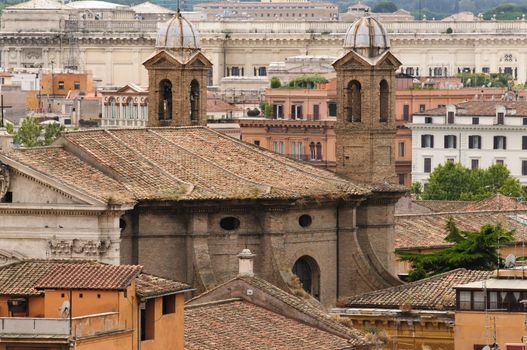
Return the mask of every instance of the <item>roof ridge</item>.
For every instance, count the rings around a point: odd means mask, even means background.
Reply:
[[[209,160],[185,148],[178,145],[172,141],[161,135],[153,130],[147,129],[148,132],[151,132],[169,143],[175,147],[182,150],[187,153],[208,163],[215,167],[220,169],[244,181],[252,184],[259,188],[263,188],[268,195],[271,191],[272,186],[259,184],[256,182],[245,178],[221,166],[216,163]]]
[[[179,182],[188,186],[187,190],[185,195],[188,195],[193,192],[195,186],[191,183],[182,180],[172,174],[161,167],[154,161],[145,157],[145,156],[132,147],[127,143],[115,135],[107,129],[104,129],[104,132],[114,139],[116,141],[120,143],[144,161],[156,167],[159,171],[163,173],[177,182]],[[148,132],[148,129],[144,129]]]
[[[495,213],[497,212],[502,213],[525,212],[527,213],[527,209],[513,209],[497,210],[487,209],[485,210],[462,211],[433,212],[427,213],[398,214],[395,214],[395,217],[405,217],[428,216],[437,216],[451,214],[456,214],[460,215],[467,214],[490,213]]]
[[[196,308],[203,307],[218,305],[225,304],[233,302],[243,302],[245,301],[241,298],[230,298],[226,299],[218,300],[213,301],[195,304],[189,305],[185,305],[184,308],[187,309],[192,309]],[[252,305],[259,306],[255,304],[254,304]]]

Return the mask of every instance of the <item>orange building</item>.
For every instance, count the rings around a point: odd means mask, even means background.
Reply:
[[[68,92],[73,90],[92,91],[94,87],[91,75],[87,73],[43,73],[40,82],[41,83],[40,92],[41,95],[61,96],[66,96]]]
[[[497,270],[492,278],[480,281],[463,284],[456,287],[455,342],[455,349],[471,349],[480,350],[487,346],[491,349],[514,350],[525,350],[527,337],[527,282],[525,269],[518,270]]]
[[[17,350],[36,349],[59,350],[72,349],[83,350],[88,349],[123,350],[184,349],[183,308],[185,298],[184,293],[192,289],[185,284],[141,273],[142,267],[135,265],[122,265],[118,266],[86,261],[48,260],[24,260],[0,267],[0,350]]]

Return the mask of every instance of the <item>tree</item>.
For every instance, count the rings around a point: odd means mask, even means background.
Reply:
[[[283,85],[278,77],[272,77],[270,81],[270,84],[271,88],[279,88]]]
[[[498,252],[498,245],[513,242],[513,231],[507,231],[499,224],[495,225],[489,224],[482,227],[479,232],[473,231],[460,231],[451,217],[445,226],[447,234],[445,241],[454,244],[450,247],[430,253],[398,252],[400,260],[411,262],[411,269],[409,272],[409,280],[413,281],[456,269],[463,268],[474,270],[493,270],[502,265],[502,260]]]
[[[422,186],[420,182],[413,182],[411,186],[410,187],[409,192],[415,195],[416,199],[421,199],[422,190]]]
[[[266,102],[264,109],[264,114],[265,118],[272,118],[273,112],[273,108],[271,104],[267,103]]]
[[[396,4],[390,1],[380,1],[373,7],[372,12],[379,13],[391,13],[397,11],[398,9]]]
[[[518,179],[510,175],[509,171],[503,164],[497,163],[486,169],[469,169],[463,166],[460,163],[448,162],[444,164],[437,166],[431,174],[427,185],[425,189],[422,193],[422,199],[431,200],[481,200],[498,193],[517,198],[525,198],[526,195]]]
[[[47,124],[44,129],[44,145],[48,145],[52,143],[65,129],[64,125],[57,123],[53,123],[51,124]]]
[[[39,123],[37,119],[30,117],[26,117],[23,121],[15,136],[14,141],[15,143],[25,147],[31,147],[40,146],[41,142],[40,137],[41,137],[42,127]]]
[[[15,135],[14,141],[15,143],[24,147],[30,147],[45,146],[50,144],[64,131],[65,127],[61,124],[55,123],[48,124],[44,127],[41,126],[36,118],[28,117],[23,120],[22,124]]]

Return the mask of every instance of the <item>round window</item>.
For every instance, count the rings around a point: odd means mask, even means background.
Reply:
[[[299,217],[299,225],[302,227],[308,227],[310,226],[312,222],[312,218],[310,215],[304,214]]]
[[[220,227],[225,230],[229,230],[229,231],[238,229],[240,225],[240,221],[238,218],[234,217],[225,217],[220,220]]]

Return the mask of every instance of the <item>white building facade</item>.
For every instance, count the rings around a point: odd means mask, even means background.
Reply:
[[[148,101],[147,97],[148,91],[134,84],[127,84],[127,85],[115,91],[102,91],[102,112],[101,127],[145,127],[148,119]]]
[[[512,176],[517,177],[523,186],[527,186],[527,102],[523,101],[509,102],[499,101],[472,101],[453,105],[449,105],[424,112],[414,114],[412,124],[408,125],[412,131],[412,180],[426,185],[430,174],[438,165],[450,161],[459,162],[464,166],[470,168],[486,168],[497,163],[503,163],[510,171]]]

